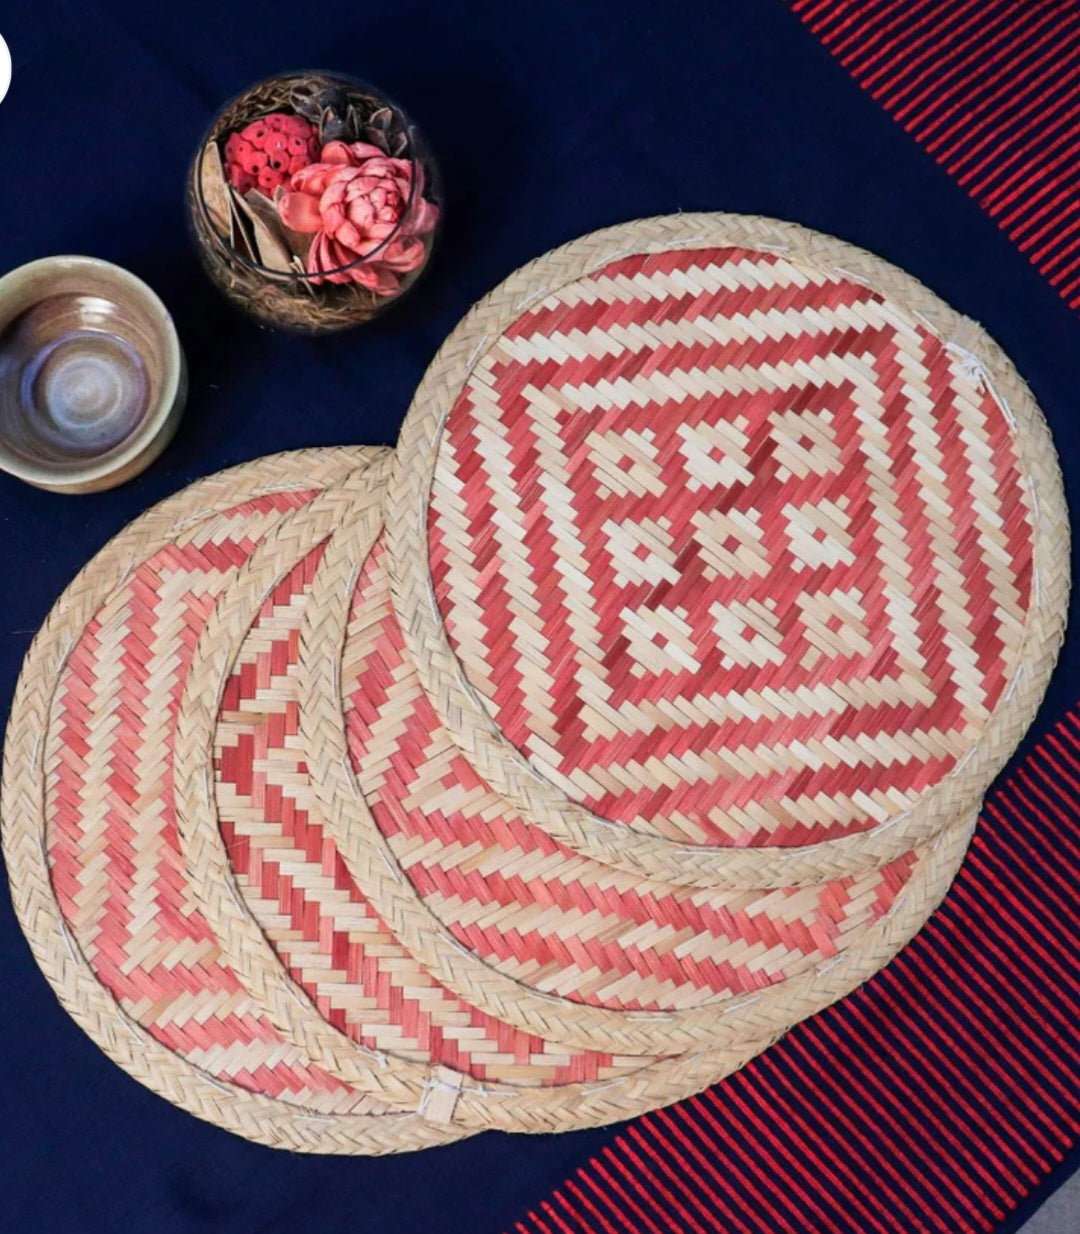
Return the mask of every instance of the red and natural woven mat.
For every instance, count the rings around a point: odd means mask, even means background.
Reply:
[[[519,271],[475,308],[444,345],[418,391],[400,440],[387,510],[394,602],[422,682],[443,725],[485,781],[558,841],[616,867],[684,884],[774,887],[852,875],[892,861],[976,803],[1032,719],[1060,645],[1068,586],[1067,519],[1057,462],[1043,417],[1010,362],[983,332],[906,275],[865,252],[790,224],[728,215],[685,215],[618,226],[571,243]]]
[[[692,1051],[677,1058],[648,1057],[651,1014],[628,1014],[616,1048],[601,1050],[569,1045],[558,999],[549,1000],[553,1032],[540,1020],[523,1029],[493,1017],[444,986],[400,941],[394,917],[379,914],[350,869],[345,853],[365,848],[362,835],[339,839],[326,820],[309,778],[325,775],[322,755],[310,760],[306,703],[335,690],[341,641],[353,594],[366,595],[370,578],[379,582],[369,610],[375,626],[393,620],[380,556],[362,568],[369,536],[346,511],[338,511],[341,530],[327,542],[327,522],[313,517],[314,506],[296,518],[293,561],[267,551],[256,553],[204,628],[180,706],[176,776],[179,830],[190,870],[196,871],[201,901],[231,963],[288,1038],[330,1071],[356,1083],[374,1070],[383,1094],[463,1126],[528,1131],[564,1130],[618,1120],[697,1090],[733,1071],[773,1040],[788,1024],[750,1015],[720,1044],[699,1033]],[[844,955],[828,965],[829,1002],[866,975],[853,964],[880,966],[929,910],[927,899],[909,900],[904,913],[882,913],[857,961]],[[917,896],[942,895],[966,843],[968,827],[962,823],[928,854],[911,884]],[[337,655],[324,656],[324,628],[337,631]],[[309,676],[319,685],[300,696],[312,660],[321,666]],[[394,876],[379,850],[371,851],[372,863]],[[318,749],[333,758],[334,742],[318,741]],[[390,731],[385,752],[391,758],[397,737]],[[451,952],[469,960],[461,944],[450,942]]]
[[[225,962],[193,892],[179,850],[172,796],[176,717],[183,684],[202,625],[258,545],[283,539],[294,513],[322,500],[321,490],[364,472],[379,450],[308,450],[264,459],[200,482],[141,517],[94,558],[63,595],[30,650],[16,694],[4,751],[3,846],[16,912],[43,971],[67,1010],[104,1051],[139,1081],[198,1116],[259,1142],[300,1151],[377,1153],[417,1148],[459,1137],[461,1131],[404,1113],[345,1083],[283,1039]]]
[[[350,1084],[378,1086],[381,1098],[465,1128],[495,1127],[523,1131],[563,1130],[613,1121],[693,1091],[735,1069],[772,1040],[763,1036],[693,1058],[671,1060],[571,1048],[495,1020],[445,990],[407,951],[357,888],[326,829],[308,779],[298,703],[305,641],[300,630],[317,595],[335,595],[345,613],[369,534],[346,507],[335,510],[335,523],[347,528],[327,561],[328,522],[313,504],[293,520],[293,554],[284,559],[270,545],[255,553],[202,630],[179,707],[176,773],[179,834],[200,901],[227,955],[260,1003],[304,1053]]]
[[[343,531],[329,545],[314,584],[302,640],[309,679],[299,715],[317,796],[325,811],[322,838],[331,837],[348,874],[397,936],[450,990],[499,1019],[575,1046],[633,1054],[712,1050],[778,1034],[860,984],[902,947],[940,901],[962,858],[970,828],[956,822],[922,848],[861,876],[769,891],[682,888],[622,872],[574,852],[529,825],[486,786],[440,727],[405,648],[390,601],[385,555],[377,549],[358,576],[348,614],[332,592],[356,558]]]

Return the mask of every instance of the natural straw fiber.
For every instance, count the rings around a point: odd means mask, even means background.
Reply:
[[[184,878],[170,809],[171,729],[181,680],[200,624],[258,542],[291,512],[378,457],[380,451],[335,448],[275,456],[206,479],[145,514],[108,545],[69,586],[31,647],[17,690],[5,744],[2,805],[4,851],[15,909],[39,964],[65,1008],[105,1053],[143,1084],[199,1117],[263,1144],[304,1152],[378,1153],[419,1148],[460,1137],[462,1131],[399,1112],[341,1082],[282,1039],[225,964]]]
[[[1041,698],[1062,637],[1068,585],[1068,527],[1060,476],[1045,421],[1012,364],[983,332],[909,277],[866,252],[790,224],[726,215],[684,215],[625,224],[575,241],[525,267],[477,305],[444,345],[418,390],[400,439],[387,506],[394,603],[423,685],[446,729],[485,781],[558,842],[629,872],[692,886],[773,887],[851,876],[892,861],[975,805],[1026,729]]]
[[[350,878],[309,789],[294,667],[302,661],[305,639],[295,637],[302,608],[305,628],[319,617],[315,596],[337,594],[346,610],[369,532],[363,523],[342,511],[341,530],[325,545],[327,524],[312,506],[291,519],[294,548],[303,544],[302,524],[309,524],[308,552],[295,557],[292,568],[267,544],[252,560],[205,628],[180,710],[177,775],[180,826],[190,869],[228,957],[278,1024],[312,1057],[352,1083],[381,1083],[384,1098],[401,1084],[405,1101],[419,1101],[427,1117],[452,1119],[455,1123],[529,1131],[563,1130],[612,1121],[696,1091],[740,1066],[779,1034],[774,1025],[726,1048],[712,1048],[667,1061],[587,1055],[552,1049],[540,1033],[529,1037],[492,1022],[440,989],[376,915]],[[931,882],[942,895],[963,850],[970,825],[963,825],[927,860],[912,884]],[[923,919],[892,913],[867,934],[881,964]],[[835,998],[860,980],[844,957],[822,978]],[[207,713],[218,708],[215,791],[209,783],[210,745],[204,731]],[[251,629],[231,651],[222,650],[245,620]]]
[[[526,824],[483,784],[440,729],[408,657],[391,608],[384,556],[378,550],[369,560],[353,592],[347,635],[330,583],[339,588],[352,559],[344,532],[327,549],[307,612],[303,642],[309,684],[300,712],[305,752],[324,812],[323,841],[330,837],[373,907],[432,974],[466,1000],[501,1020],[574,1046],[621,1052],[666,1054],[734,1044],[764,1032],[779,1033],[836,998],[836,988],[825,975],[842,959],[850,990],[889,958],[879,949],[880,923],[896,914],[895,929],[911,936],[928,916],[961,860],[966,841],[963,823],[951,830],[931,875],[926,853],[910,853],[860,878],[772,891],[690,890],[622,873],[563,848]]]

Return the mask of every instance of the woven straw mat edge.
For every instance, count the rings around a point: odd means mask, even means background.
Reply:
[[[377,1093],[381,1099],[470,1130],[490,1127],[533,1132],[560,1131],[612,1122],[693,1093],[738,1068],[772,1042],[774,1035],[760,1035],[736,1048],[662,1061],[631,1072],[623,1082],[579,1083],[548,1090],[478,1082],[442,1066],[434,1067],[361,1046],[327,1022],[296,984],[244,905],[218,826],[212,770],[214,732],[225,682],[245,635],[273,587],[335,527],[347,528],[349,559],[340,565],[346,577],[354,577],[381,525],[376,504],[362,493],[350,508],[317,500],[288,517],[288,535],[262,544],[215,609],[201,635],[183,693],[177,722],[176,799],[178,828],[196,898],[220,940],[225,956],[278,1028],[311,1059],[352,1086]],[[289,556],[281,554],[276,540],[289,544]]]
[[[476,1081],[446,1067],[435,1068],[361,1045],[326,1020],[290,974],[261,929],[238,888],[219,827],[212,772],[215,723],[231,665],[264,599],[278,582],[333,526],[310,509],[292,515],[290,560],[265,549],[253,557],[204,630],[179,710],[176,772],[178,824],[189,870],[198,871],[200,901],[230,963],[282,1033],[321,1066],[357,1087],[377,1086],[380,1097],[430,1112],[432,1087],[439,1092],[439,1114],[472,1129],[492,1127],[532,1132],[562,1131],[614,1122],[693,1094],[728,1075],[771,1044],[800,1014],[782,1023],[767,1015],[759,1026],[751,1001],[738,1035],[730,1044],[714,1045],[702,1033],[688,1052],[643,1066],[625,1077],[544,1089]],[[310,687],[302,691],[301,739],[317,794],[328,764],[341,761],[333,748],[311,747],[313,734],[303,713],[325,697],[340,700],[337,661],[321,653],[324,626],[340,648],[353,584],[379,530],[357,512],[340,518],[317,569],[301,640],[305,673],[310,668]],[[910,939],[945,893],[959,865],[976,818],[960,819],[933,842],[922,874],[897,901],[897,911],[879,921],[855,951],[815,975],[814,998],[802,1015],[836,1000],[883,965]],[[627,1026],[623,1036],[634,1055],[654,1052],[648,1017]],[[332,817],[324,820],[348,860],[367,840],[345,835]],[[559,1042],[557,1016],[549,1024],[529,1022],[520,1027]],[[385,869],[373,852],[363,863]],[[386,924],[395,932],[399,922],[392,914]],[[511,1007],[507,1023],[522,1019]],[[300,528],[313,518],[308,536]]]

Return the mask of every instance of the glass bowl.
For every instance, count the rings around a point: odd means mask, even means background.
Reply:
[[[422,134],[399,107],[374,88],[357,79],[322,71],[286,73],[257,83],[219,111],[191,165],[187,188],[188,215],[202,263],[213,282],[240,307],[270,325],[311,333],[334,331],[367,322],[401,298],[417,281],[430,259],[443,213],[437,169]]]

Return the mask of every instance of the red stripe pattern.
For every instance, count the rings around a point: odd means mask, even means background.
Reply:
[[[896,1234],[973,1234],[994,1230],[1072,1149],[1080,1130],[1080,963],[1073,926],[1080,912],[1080,716],[1076,710],[1059,723],[988,801],[966,863],[942,909],[897,960],[853,996],[793,1030],[780,1044],[711,1091],[636,1121],[512,1228],[519,1234],[636,1234],[640,1231],[740,1231],[744,1234]]]
[[[1080,199],[1076,192],[1076,166],[1080,141],[1080,11],[1075,4],[1049,0],[789,0],[794,11],[852,75],[998,224],[1073,310],[1080,307]]]
[[[463,1002],[435,980],[398,941],[357,886],[332,838],[326,833],[299,739],[300,633],[312,581],[324,550],[320,545],[274,588],[242,646],[224,692],[216,737],[216,793],[221,827],[239,890],[293,978],[328,1020],[363,1046],[424,1064],[440,1064],[480,1080],[530,1086],[554,1086],[607,1079],[640,1069],[652,1060],[565,1048],[507,1025]],[[376,706],[391,680],[407,671],[390,605],[389,584],[380,553],[375,553],[362,569],[353,601],[361,622],[377,631],[371,657],[378,666],[367,680]]]

